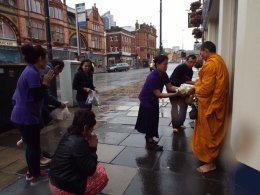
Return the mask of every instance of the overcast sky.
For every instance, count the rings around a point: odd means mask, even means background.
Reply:
[[[74,8],[76,3],[85,3],[87,9],[91,8],[95,2],[101,16],[106,12],[109,11],[114,15],[114,19],[118,26],[134,26],[137,19],[140,24],[145,23],[151,23],[156,26],[158,38],[157,39],[157,48],[159,45],[159,20],[160,0],[67,0],[67,5]],[[193,45],[195,40],[191,34],[191,29],[187,28],[187,11],[190,7],[190,3],[195,0],[162,0],[163,9],[162,16],[162,32],[163,48],[170,48],[173,46],[180,46],[182,49],[182,41],[184,49],[193,49]]]

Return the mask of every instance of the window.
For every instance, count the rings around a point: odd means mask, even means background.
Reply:
[[[73,35],[70,40],[70,46],[77,47],[77,36],[75,35]],[[81,48],[86,48],[86,45],[82,36],[80,36],[80,44]]]
[[[115,36],[114,39],[116,41],[118,41],[117,36]]]
[[[111,35],[110,37],[110,41],[112,42],[113,41],[113,37]]]
[[[113,47],[111,45],[110,50],[110,52],[113,52]]]
[[[95,24],[92,24],[92,30],[95,31],[99,31],[99,25]]]
[[[27,10],[28,12],[28,7],[29,5],[30,10],[34,12],[41,13],[42,13],[41,8],[41,1],[39,0],[25,0],[24,3],[26,12]],[[27,5],[28,2],[28,6]]]
[[[41,2],[38,0],[31,0],[31,11],[39,13],[41,13]]]
[[[52,25],[51,28],[51,33],[52,41],[54,42],[58,42],[63,43],[64,41],[64,28],[62,26],[54,25],[56,26]]]
[[[54,14],[54,12],[53,7],[49,7],[49,16],[53,18],[55,17]]]
[[[101,40],[100,36],[92,35],[91,40],[91,47],[94,48],[101,49]]]
[[[36,39],[43,40],[43,23],[41,22],[36,20],[32,20],[31,23],[31,27],[29,27],[29,22],[27,22],[27,28],[28,36],[29,38],[30,32],[29,32],[30,30],[32,34],[32,38]]]
[[[14,7],[16,4],[16,0],[0,0],[0,3],[3,3]]]
[[[75,17],[71,16],[68,16],[68,23],[72,25],[75,25],[76,23]]]
[[[5,39],[9,39],[16,40],[16,36],[12,28],[6,23],[4,21],[0,20],[0,38]]]
[[[118,47],[115,47],[115,52],[119,51],[118,50]]]

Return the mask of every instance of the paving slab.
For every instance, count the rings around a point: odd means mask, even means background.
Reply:
[[[0,192],[1,195],[3,194],[4,195],[51,195],[48,184],[48,181],[38,184],[37,186],[31,187],[27,181],[26,182],[25,177],[21,177],[21,178],[17,180],[11,185],[5,188],[1,191]]]
[[[20,177],[17,175],[11,174],[0,172],[0,194],[2,194],[1,190],[4,189],[4,188],[18,180]]]
[[[153,168],[155,165],[161,154],[161,152],[148,151],[144,148],[137,148],[131,147],[127,147],[110,163],[114,164],[132,167],[140,167],[148,169],[153,169]]]
[[[130,183],[137,172],[137,169],[129,167],[122,166],[116,165],[112,165],[103,163],[105,169],[108,176],[109,180],[108,184],[102,192],[102,193],[112,195],[122,195]]]
[[[229,194],[226,184],[221,182],[204,179],[198,179],[198,178],[185,175],[182,175],[169,172],[156,172],[148,170],[139,169],[138,172],[134,178],[125,192],[124,195],[141,195],[145,194],[150,195],[220,195]]]
[[[96,135],[97,133],[99,143],[108,144],[112,144],[117,145],[119,144],[129,136],[129,133],[125,133],[111,132],[97,132]]]
[[[126,116],[137,117],[138,115],[138,111],[129,111]]]
[[[0,170],[1,170],[11,165],[17,161],[19,160],[23,160],[24,158],[24,150],[19,149],[15,148],[7,148],[1,151],[0,152]]]
[[[110,163],[125,147],[126,146],[117,146],[105,144],[98,144],[97,150],[98,160],[98,161],[106,163]]]
[[[135,132],[134,127],[133,125],[126,125],[118,124],[108,123],[106,124],[101,127],[97,129],[95,129],[95,132],[111,132],[126,133],[133,133]]]
[[[108,122],[109,123],[123,124],[126,125],[135,125],[136,123],[137,117],[133,117],[119,116],[121,117],[117,117]]]
[[[129,109],[131,111],[138,111],[139,110],[139,106],[134,106]]]
[[[183,137],[176,135],[172,137],[170,137],[162,136],[158,144],[163,146],[164,150],[176,151],[183,152],[192,153],[191,147],[190,144],[190,140],[184,137]]]
[[[127,146],[135,147],[139,147],[144,148],[146,144],[145,139],[145,135],[143,134],[132,134],[126,138],[120,145]]]

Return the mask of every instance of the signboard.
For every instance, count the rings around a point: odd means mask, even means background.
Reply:
[[[85,3],[79,3],[81,4],[76,4],[76,11],[78,26],[85,26],[86,24],[86,16]]]
[[[17,47],[18,45],[17,46],[17,41],[4,40],[0,39],[0,46],[6,46]]]

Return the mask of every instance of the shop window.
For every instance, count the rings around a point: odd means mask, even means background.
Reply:
[[[5,39],[7,39],[16,40],[16,36],[13,30],[8,24],[1,20],[0,21],[0,38]]]

